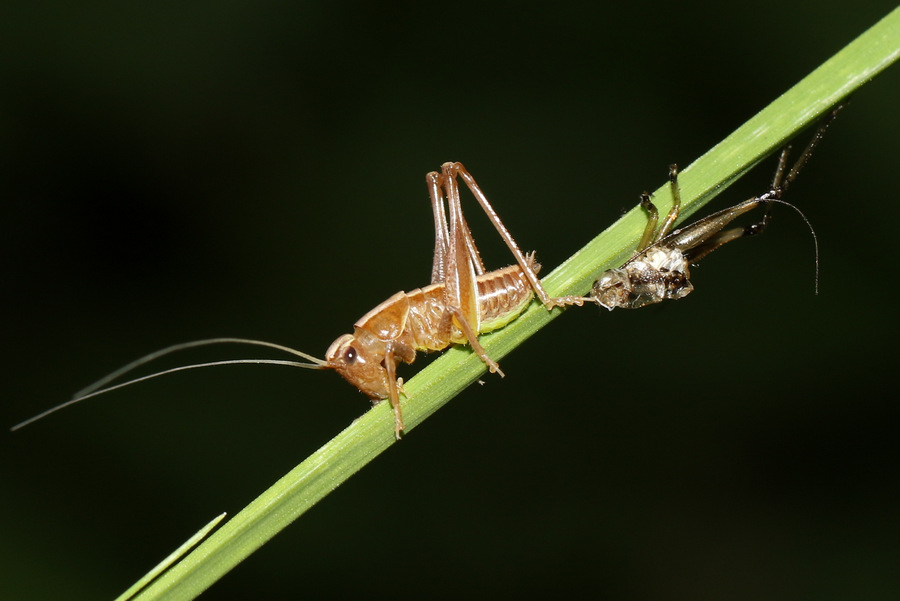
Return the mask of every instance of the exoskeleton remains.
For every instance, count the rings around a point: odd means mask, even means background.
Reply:
[[[839,110],[845,105],[840,105],[830,113],[818,128],[812,139],[790,170],[785,169],[790,147],[783,148],[770,188],[763,194],[703,218],[685,227],[672,231],[681,207],[677,165],[672,165],[668,171],[673,204],[662,225],[657,228],[659,213],[646,192],[641,196],[641,204],[649,216],[643,235],[633,256],[621,267],[607,270],[594,282],[589,296],[582,298],[611,310],[615,308],[638,308],[665,300],[683,298],[692,292],[690,267],[721,246],[736,239],[761,234],[769,223],[771,206],[775,203],[786,204],[796,210],[806,220],[800,210],[782,200],[782,194],[798,175]],[[758,207],[766,207],[761,221],[741,227],[725,229],[734,219]]]

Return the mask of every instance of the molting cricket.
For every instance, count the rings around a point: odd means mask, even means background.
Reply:
[[[184,370],[235,364],[267,364],[336,371],[375,403],[389,399],[394,413],[394,435],[399,439],[404,428],[400,396],[408,396],[396,371],[399,363],[413,364],[419,351],[441,351],[453,345],[469,345],[490,372],[505,375],[479,342],[479,335],[503,328],[521,315],[535,297],[547,310],[590,302],[606,308],[636,308],[686,296],[692,291],[689,267],[728,242],[762,233],[768,225],[773,204],[788,204],[810,225],[801,211],[781,198],[814,150],[843,104],[831,111],[790,170],[786,168],[790,146],[781,152],[773,181],[767,192],[673,231],[681,209],[677,166],[670,166],[669,181],[674,203],[659,227],[659,212],[646,192],[640,202],[649,218],[633,256],[619,268],[605,270],[595,282],[588,296],[550,296],[537,276],[540,269],[534,253],[523,253],[476,182],[461,163],[445,162],[440,172],[427,173],[426,181],[433,211],[435,238],[430,285],[407,292],[398,292],[358,319],[351,333],[340,336],[327,349],[324,360],[279,344],[243,338],[218,338],[193,341],[164,348],[132,362],[75,394],[71,399],[12,427],[14,431],[72,404],[143,381]],[[304,360],[239,359],[184,365],[116,384],[112,383],[137,368],[170,353],[200,346],[231,343],[266,347],[294,355]],[[471,192],[515,259],[515,265],[487,272],[461,209],[459,178]],[[751,225],[726,229],[736,218],[758,207],[765,207],[762,219]],[[818,270],[818,252],[816,248],[816,275]]]

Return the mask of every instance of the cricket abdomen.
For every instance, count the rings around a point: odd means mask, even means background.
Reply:
[[[484,333],[504,327],[519,316],[525,309],[533,297],[533,290],[523,271],[517,264],[479,276],[476,281],[479,301],[479,318],[478,333]],[[530,266],[537,273],[540,268],[540,264],[534,263]]]
[[[533,296],[533,290],[523,271],[518,264],[486,273],[476,278],[477,304],[478,313],[477,322],[469,324],[477,334],[489,332],[503,327],[518,317],[525,309]],[[453,344],[467,344],[468,340],[458,325],[454,323],[447,308],[444,286],[441,282],[405,293],[410,304],[404,328],[404,341],[418,350],[442,350]],[[531,266],[536,272],[540,265],[535,263]]]

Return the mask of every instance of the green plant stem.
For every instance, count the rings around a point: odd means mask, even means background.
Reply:
[[[137,599],[191,600],[388,447],[395,443],[391,407],[382,401],[269,488],[198,547],[138,594]],[[764,158],[781,146],[894,61],[900,53],[900,9],[896,9],[679,174],[683,201],[682,219],[690,215]],[[642,234],[646,218],[637,206],[552,272],[543,282],[550,294],[584,294],[600,271],[625,261]],[[467,349],[452,348],[404,385],[410,397],[402,403],[407,433],[486,371],[482,362]],[[535,302],[522,316],[501,330],[483,337],[482,344],[493,359],[500,359],[562,312],[557,309],[549,313]],[[663,215],[672,203],[667,185],[655,192],[654,200]]]

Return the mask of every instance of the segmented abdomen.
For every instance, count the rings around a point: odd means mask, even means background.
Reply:
[[[487,273],[477,278],[477,284],[480,318],[479,333],[489,332],[503,327],[515,319],[523,312],[533,295],[533,290],[522,270],[519,266],[516,265]]]
[[[533,296],[533,291],[520,266],[514,265],[477,276],[476,281],[478,300],[478,322],[470,324],[479,334],[499,329],[512,321],[524,311]],[[453,325],[448,337],[446,332],[441,332],[440,324],[445,315],[444,284],[440,283],[408,292],[409,309],[403,335],[417,350],[441,350],[452,344],[464,344],[468,342],[462,331]],[[536,263],[531,266],[536,272],[539,267]]]

